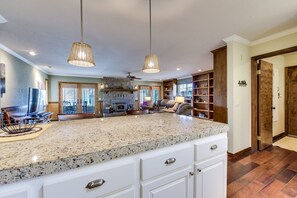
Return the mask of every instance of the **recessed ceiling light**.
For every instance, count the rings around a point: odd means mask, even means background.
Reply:
[[[38,54],[34,51],[29,51],[29,54],[32,56],[36,56]]]
[[[202,70],[203,69],[198,69],[198,72],[201,72]]]
[[[53,67],[49,65],[44,65],[41,67],[47,67],[45,68],[51,69]]]
[[[182,69],[178,67],[178,68],[175,69],[178,71],[180,71]]]
[[[1,14],[0,17],[0,23],[6,23],[7,21]]]

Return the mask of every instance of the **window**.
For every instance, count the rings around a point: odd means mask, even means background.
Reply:
[[[144,102],[148,102],[147,105],[153,105],[157,100],[161,99],[161,87],[159,86],[139,86],[139,104],[142,105],[144,104]],[[145,98],[146,97],[151,97],[151,101],[146,101]]]
[[[150,87],[148,86],[140,86],[139,92],[140,96],[139,98],[140,102],[140,106],[141,105],[144,103],[142,102],[146,102],[145,99],[145,97],[149,97],[150,95]]]
[[[178,94],[179,96],[190,97],[192,96],[192,83],[188,83],[184,84],[179,84],[178,87]]]
[[[152,103],[158,102],[156,101],[160,99],[160,95],[161,87],[159,87],[155,86],[157,87],[152,87]]]

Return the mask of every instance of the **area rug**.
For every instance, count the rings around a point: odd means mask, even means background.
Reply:
[[[285,149],[295,151],[297,152],[297,138],[289,137],[288,138],[287,136],[283,138],[274,143],[273,142],[273,146],[278,146]]]

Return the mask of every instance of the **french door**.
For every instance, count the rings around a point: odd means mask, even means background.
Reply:
[[[98,96],[98,91],[97,84],[87,83],[78,83],[60,82],[59,85],[59,113],[66,114],[87,113],[93,113],[98,114],[98,102],[97,104]]]

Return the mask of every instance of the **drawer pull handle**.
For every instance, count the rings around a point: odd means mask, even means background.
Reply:
[[[201,169],[197,169],[197,170],[200,174],[201,170]]]
[[[174,158],[170,158],[165,161],[166,166],[167,165],[172,164],[176,162],[176,158],[172,157]]]
[[[100,179],[92,181],[87,184],[86,188],[91,189],[102,186],[105,182],[105,180],[103,179]]]
[[[213,145],[209,148],[212,150],[215,150],[219,147],[217,145]]]

